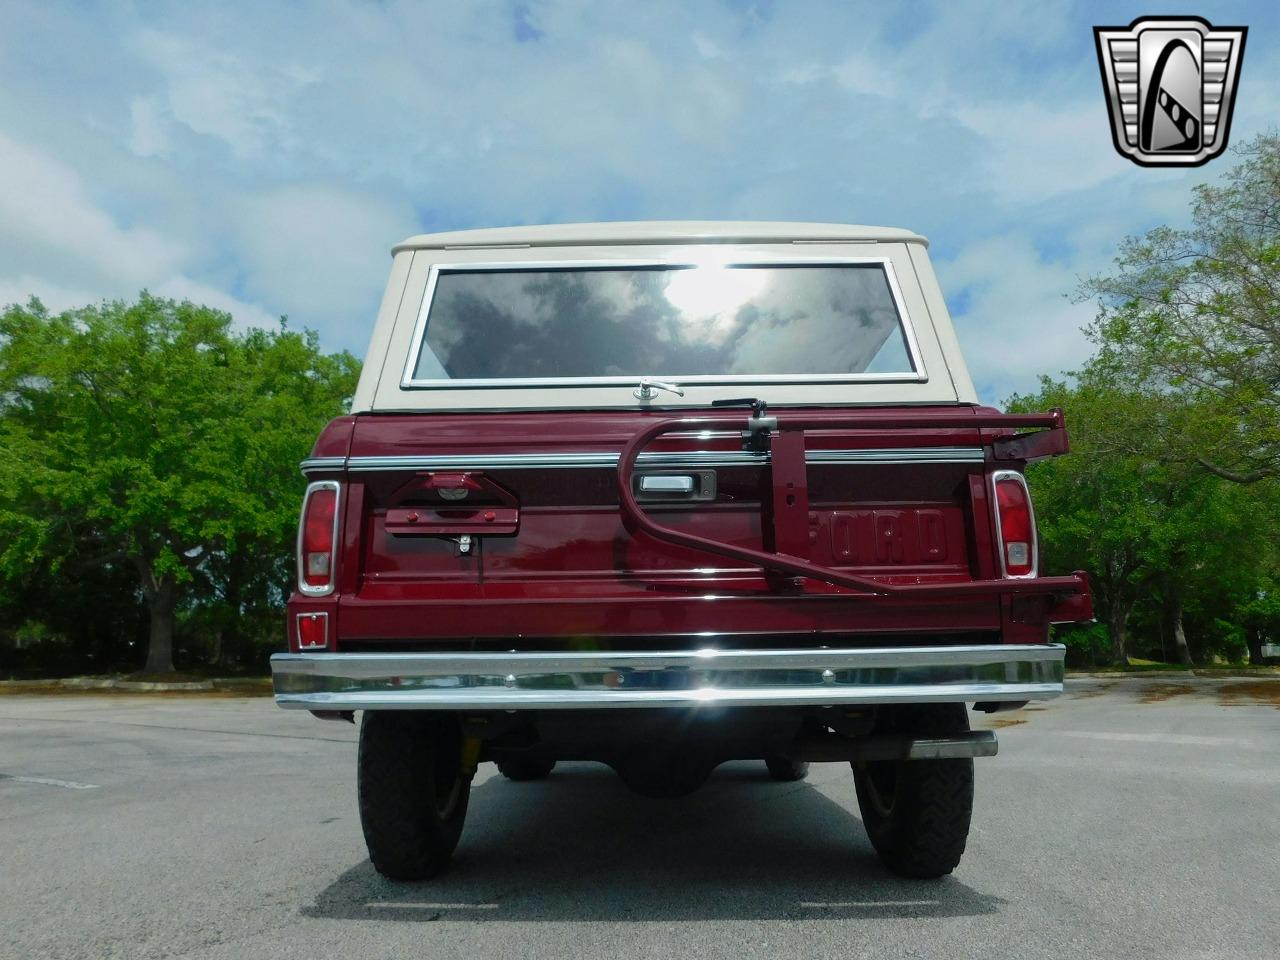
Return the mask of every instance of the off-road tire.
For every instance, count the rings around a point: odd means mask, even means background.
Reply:
[[[964,853],[971,820],[974,788],[973,759],[882,761],[852,766],[863,823],[874,848],[888,870],[908,878],[931,879],[951,873]],[[963,732],[970,729],[964,704],[922,704],[879,708],[874,733],[880,735],[938,736]]]
[[[776,756],[765,759],[769,775],[772,780],[778,782],[795,782],[803,780],[807,777],[809,769],[809,763],[805,761],[797,761],[785,757]]]
[[[496,761],[497,768],[501,774],[509,780],[519,782],[532,781],[545,778],[553,771],[557,761],[518,756],[510,756]]]
[[[448,864],[459,839],[468,807],[470,777],[462,770],[462,736],[456,717],[426,713],[365,711],[362,721],[358,757],[358,794],[361,823],[370,858],[378,872],[394,880],[413,881],[429,879],[442,871]]]

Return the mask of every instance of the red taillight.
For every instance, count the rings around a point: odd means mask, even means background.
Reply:
[[[1006,577],[1032,577],[1036,571],[1036,533],[1029,492],[1022,474],[1010,471],[1002,471],[994,475],[994,485],[1002,569]]]
[[[305,496],[299,538],[299,590],[310,595],[328,594],[333,588],[336,554],[336,525],[339,487],[334,481],[325,481],[310,485]]]

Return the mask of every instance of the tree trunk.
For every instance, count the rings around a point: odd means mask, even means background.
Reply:
[[[162,581],[155,597],[149,599],[150,623],[148,654],[145,669],[146,673],[165,673],[174,671],[173,656],[173,640],[175,617],[175,607],[174,586],[171,581]]]
[[[1174,641],[1180,663],[1186,666],[1193,666],[1194,662],[1190,651],[1185,632],[1182,609],[1179,603],[1172,621]]]
[[[1254,627],[1246,630],[1246,635],[1249,654],[1249,663],[1256,666],[1263,665],[1265,661],[1262,655],[1263,635],[1263,630],[1259,627]]]
[[[1126,646],[1126,637],[1127,621],[1130,613],[1131,603],[1113,600],[1108,614],[1107,625],[1112,647],[1112,659],[1114,664],[1127,667],[1129,663]]]
[[[136,563],[150,614],[150,624],[147,659],[144,669],[145,673],[170,673],[174,671],[173,654],[173,641],[177,593],[176,584],[171,575],[157,577],[146,560],[138,559]]]
[[[1127,623],[1135,602],[1132,585],[1129,581],[1135,565],[1123,552],[1109,554],[1105,560],[1098,585],[1106,602],[1108,632],[1111,643],[1113,665],[1129,667],[1126,642]]]
[[[1180,663],[1186,666],[1194,665],[1185,633],[1184,624],[1182,595],[1178,586],[1166,578],[1164,587],[1165,611],[1166,618],[1173,635],[1175,650]]]
[[[216,661],[219,668],[228,669],[243,661],[243,640],[241,628],[241,617],[243,602],[243,584],[245,576],[245,556],[248,548],[242,537],[237,542],[227,558],[226,579],[224,591],[225,606],[230,615],[230,619],[219,632],[221,643]]]

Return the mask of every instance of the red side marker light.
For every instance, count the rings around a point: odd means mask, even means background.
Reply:
[[[328,645],[328,614],[323,612],[298,614],[297,619],[297,631],[300,650],[308,650],[325,649]]]

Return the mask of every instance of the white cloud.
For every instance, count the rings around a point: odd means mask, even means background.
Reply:
[[[70,288],[61,286],[44,278],[28,274],[0,279],[0,310],[12,304],[25,305],[32,296],[37,297],[51,312],[56,313],[93,303],[104,298],[100,292],[86,288]]]
[[[1023,234],[1012,234],[968,244],[958,257],[935,264],[941,283],[950,303],[964,303],[963,311],[953,308],[955,325],[975,384],[984,401],[994,403],[1035,387],[1037,374],[1057,375],[1080,366],[1091,350],[1080,329],[1093,317],[1094,309],[1090,303],[1073,303],[1067,296],[1077,287],[1079,273],[1073,266],[1044,261],[1037,253],[1031,239]]]
[[[390,266],[390,246],[414,232],[415,218],[410,208],[397,209],[373,196],[325,185],[301,185],[247,198],[238,217],[238,242],[245,261],[245,286],[249,293],[262,301],[278,305],[300,323],[309,324],[312,317],[341,318],[352,328],[371,323],[369,305],[377,302]]]
[[[159,296],[176,300],[187,300],[229,313],[239,328],[252,327],[276,329],[280,318],[255,304],[242,301],[219,288],[195,281],[183,275],[175,275],[151,286],[151,292]]]
[[[981,172],[990,183],[999,184],[1002,201],[1011,204],[1040,203],[1056,194],[1071,194],[1094,187],[1128,172],[1128,164],[1115,154],[1100,106],[1100,98],[1092,97],[1054,103],[1051,109],[1046,109],[1043,96],[957,107],[954,117],[981,137],[984,147]]]
[[[700,56],[704,59],[708,60],[723,59],[726,55],[724,50],[716,43],[701,33],[694,33],[692,38],[695,48]]]
[[[249,58],[216,46],[201,36],[181,37],[149,29],[139,31],[135,41],[144,61],[164,76],[164,95],[169,115],[195,132],[222,140],[237,158],[257,157],[291,136],[288,107],[293,96],[317,79],[315,73],[279,64],[273,59]]]
[[[25,302],[34,295],[55,312],[108,299],[133,297],[144,286],[159,295],[206,304],[232,313],[240,325],[272,326],[277,318],[258,305],[242,301],[220,287],[196,281],[182,271],[192,260],[183,243],[149,228],[125,228],[93,200],[77,171],[44,152],[0,134],[0,243],[0,305]]]
[[[170,144],[169,138],[164,128],[165,121],[155,98],[149,97],[140,97],[130,101],[131,133],[128,146],[134,153],[141,157],[163,156],[168,152]]]
[[[136,285],[170,269],[182,256],[182,245],[144,227],[125,228],[93,201],[76,170],[47,153],[0,133],[0,222],[5,226],[0,236],[0,262],[8,272],[32,271],[34,267],[55,266],[66,275],[91,276],[112,285]]]
[[[920,113],[922,105],[917,98],[918,94],[902,96],[903,84],[911,84],[912,78],[904,76],[874,53],[865,49],[830,68],[832,75],[849,93],[858,96],[875,96],[902,100],[901,107],[913,114]]]

